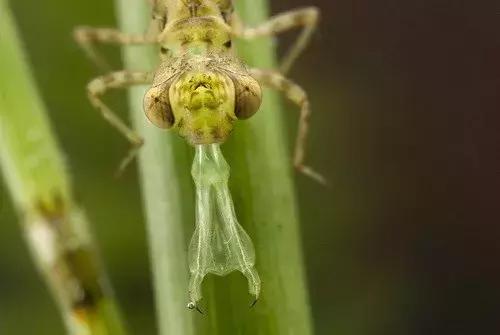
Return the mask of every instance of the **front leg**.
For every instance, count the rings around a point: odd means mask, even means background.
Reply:
[[[285,12],[272,17],[267,21],[255,27],[244,27],[238,16],[234,13],[231,21],[231,25],[235,36],[247,39],[251,39],[262,36],[269,36],[278,34],[292,29],[298,27],[302,27],[301,33],[292,46],[286,53],[283,59],[280,63],[280,71],[284,73],[288,72],[293,63],[306,47],[309,42],[311,37],[317,26],[319,15],[319,9],[315,7],[306,7]]]
[[[300,86],[286,78],[282,74],[275,71],[258,69],[251,69],[249,74],[262,84],[279,91],[285,95],[285,97],[293,103],[299,106],[300,110],[298,132],[296,140],[294,155],[294,165],[297,170],[322,184],[326,184],[326,179],[320,174],[308,166],[304,164],[305,155],[306,151],[305,146],[307,139],[309,128],[309,119],[311,112],[309,101],[306,93]]]
[[[93,79],[87,86],[88,97],[92,105],[99,110],[106,121],[107,121],[123,135],[128,139],[131,144],[131,148],[126,156],[119,165],[118,174],[120,174],[135,156],[144,142],[142,138],[137,133],[131,129],[101,100],[101,96],[105,94],[109,89],[124,88],[134,85],[142,85],[151,83],[153,78],[153,74],[145,72],[118,71]]]

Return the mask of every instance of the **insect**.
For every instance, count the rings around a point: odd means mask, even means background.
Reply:
[[[222,143],[228,138],[237,120],[247,119],[257,112],[261,103],[261,85],[278,90],[300,109],[299,125],[293,161],[296,170],[324,184],[324,178],[304,163],[306,138],[308,133],[308,120],[311,112],[308,97],[303,89],[284,75],[306,46],[317,25],[319,12],[315,7],[302,8],[280,14],[254,27],[245,26],[234,11],[232,0],[152,0],[152,18],[149,31],[144,34],[127,34],[114,29],[104,28],[80,27],[75,30],[75,39],[90,58],[100,65],[106,64],[95,48],[96,43],[127,45],[153,44],[159,47],[160,61],[156,70],[151,72],[118,71],[93,79],[87,86],[88,96],[92,105],[101,112],[104,118],[131,142],[131,149],[119,166],[120,171],[132,160],[143,143],[142,138],[126,125],[102,100],[102,96],[111,89],[124,88],[134,85],[150,85],[143,102],[145,114],[151,123],[160,128],[177,130],[180,135],[197,148],[193,172],[196,165],[196,159],[208,159],[213,164],[220,153],[213,145]],[[278,34],[294,28],[301,28],[301,33],[283,59],[279,71],[250,68],[239,59],[233,49],[232,41],[236,38],[248,39]],[[200,287],[205,271],[223,275],[229,270],[238,268],[243,272],[253,267],[251,240],[237,223],[230,226],[220,225],[219,233],[228,241],[232,238],[239,238],[239,249],[247,249],[246,257],[238,257],[245,264],[231,267],[228,260],[222,261],[227,267],[217,269],[208,265],[191,267],[190,308],[197,308],[196,304],[201,298]],[[205,190],[198,194],[198,200],[211,196],[207,188],[212,187],[220,207],[231,212],[232,200],[225,195],[226,190],[214,188],[214,183],[205,183],[200,189]],[[244,273],[249,281],[249,290],[257,300],[260,290],[260,280],[252,274]],[[192,237],[202,243],[200,230]],[[224,171],[224,165],[216,166]],[[199,148],[209,150],[203,152]]]

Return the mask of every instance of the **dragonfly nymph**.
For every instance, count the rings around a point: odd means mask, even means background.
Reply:
[[[128,87],[132,85],[151,85],[144,97],[144,110],[147,117],[155,126],[165,129],[176,129],[196,150],[192,173],[196,188],[196,229],[189,248],[189,257],[191,277],[189,287],[190,301],[187,307],[198,309],[197,304],[201,298],[201,283],[207,273],[224,275],[234,270],[240,270],[248,279],[250,292],[257,301],[260,291],[260,280],[254,267],[255,257],[252,242],[237,221],[227,183],[229,168],[220,151],[219,145],[227,139],[234,127],[236,120],[247,119],[258,111],[261,101],[261,84],[280,91],[290,100],[300,108],[299,127],[293,162],[297,170],[323,183],[323,177],[304,164],[305,148],[310,110],[308,98],[304,90],[284,75],[309,41],[318,21],[318,10],[313,7],[302,8],[280,14],[255,27],[246,27],[234,11],[232,0],[152,0],[153,16],[150,28],[146,34],[130,34],[107,28],[80,27],[75,30],[75,38],[89,57],[99,65],[106,65],[94,48],[94,43],[131,44],[155,44],[159,46],[160,64],[154,72],[117,71],[94,79],[87,86],[90,101],[114,127],[118,129],[132,144],[131,150],[120,166],[120,171],[129,163],[143,143],[142,138],[131,129],[105,105],[100,97],[110,89]],[[231,44],[234,38],[251,39],[257,37],[274,35],[297,27],[303,28],[300,35],[285,56],[278,71],[250,68],[238,58]]]

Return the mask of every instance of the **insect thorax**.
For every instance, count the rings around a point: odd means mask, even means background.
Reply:
[[[164,2],[162,6],[166,9],[167,15],[167,21],[172,22],[184,18],[200,16],[223,16],[232,11],[232,0],[155,0]]]
[[[174,21],[169,21],[160,35],[159,40],[161,45],[172,52],[173,56],[186,51],[199,54],[211,50],[227,50],[231,45],[231,28],[227,25],[219,12],[212,15],[198,16],[190,17],[190,16],[178,18]]]

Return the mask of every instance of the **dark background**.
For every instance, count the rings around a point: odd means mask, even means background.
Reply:
[[[310,161],[330,179],[331,187],[327,189],[297,175],[304,248],[314,321],[318,334],[500,334],[500,229],[499,220],[500,156],[499,152],[500,4],[494,1],[409,0],[293,0],[273,1],[273,13],[304,5],[318,5],[322,11],[321,27],[313,42],[290,74],[309,91],[314,109],[310,147]],[[12,3],[30,60],[72,173],[80,201],[88,211],[99,245],[132,331],[141,334],[154,334],[154,314],[146,242],[135,168],[118,181],[111,177],[128,144],[87,104],[83,86],[97,72],[70,39],[73,25],[114,26],[112,1],[17,0]],[[62,326],[47,291],[32,266],[7,194],[2,186],[0,201],[0,334],[63,334]],[[124,110],[123,95],[114,95],[115,108]],[[290,115],[290,144],[295,132],[295,114]],[[289,43],[292,33],[280,39],[280,50]],[[119,64],[117,51],[109,54]]]

